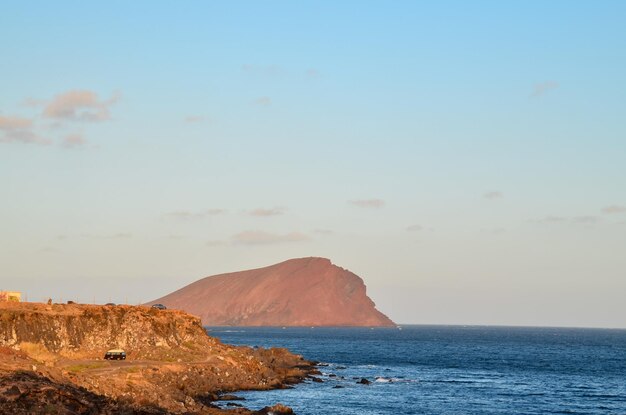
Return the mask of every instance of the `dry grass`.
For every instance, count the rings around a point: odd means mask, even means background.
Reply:
[[[59,360],[60,356],[47,350],[42,344],[24,342],[19,345],[20,350],[24,353],[29,357],[41,363],[48,364],[53,364]]]
[[[108,366],[106,363],[91,363],[89,364],[78,364],[70,366],[67,367],[67,370],[74,373],[79,373],[88,370],[93,369],[97,369],[102,368]]]

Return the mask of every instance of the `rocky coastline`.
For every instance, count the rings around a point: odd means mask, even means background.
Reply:
[[[291,387],[318,372],[315,363],[281,348],[268,349],[226,345],[207,334],[198,318],[176,310],[156,310],[139,306],[101,306],[72,304],[2,303],[0,307],[0,414],[199,414],[291,414],[291,409],[283,405],[253,410],[245,408],[245,402],[217,403],[234,397],[227,395],[244,390],[265,390]],[[124,348],[129,355],[126,361],[103,361],[104,353],[111,348]]]

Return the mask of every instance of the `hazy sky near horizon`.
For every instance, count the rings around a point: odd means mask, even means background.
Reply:
[[[153,299],[207,275],[265,266],[294,257],[323,256],[363,277],[378,308],[400,323],[488,324],[626,327],[626,2],[617,1],[269,2],[35,1],[2,1],[0,22],[0,289],[23,290],[30,301],[48,298],[136,303]]]

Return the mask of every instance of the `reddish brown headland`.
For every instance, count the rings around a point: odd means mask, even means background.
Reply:
[[[326,258],[309,257],[293,259],[267,267],[206,277],[151,303],[161,303],[170,308],[179,309],[200,317],[204,325],[249,326],[395,326],[394,322],[375,308],[374,302],[366,295],[366,286],[360,277],[349,271],[333,264]]]

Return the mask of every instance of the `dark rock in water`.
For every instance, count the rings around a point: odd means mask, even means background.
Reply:
[[[233,407],[243,407],[243,405],[236,403],[232,402],[228,402],[226,405],[226,406]]]
[[[368,385],[372,383],[367,379],[365,378],[361,378],[360,380],[355,383],[360,384]]]
[[[314,369],[310,371],[310,374],[319,375],[323,374],[317,369]]]
[[[218,400],[219,399],[218,395],[211,393],[209,393],[205,395],[196,396],[195,400],[206,406],[212,408],[219,408],[219,406],[215,405],[213,402]]]
[[[300,377],[295,377],[292,376],[288,377],[282,382],[287,385],[296,384],[300,383],[302,380],[302,378]]]
[[[344,370],[348,368],[344,366],[343,366],[337,366],[336,369],[339,370]]]
[[[333,378],[338,376],[335,374],[331,374],[333,373],[330,374],[327,376]]]
[[[217,400],[222,401],[228,401],[241,400],[245,400],[245,398],[239,397],[235,395],[227,394],[225,395],[223,395],[219,396]]]
[[[311,376],[307,377],[312,380],[314,382],[319,383],[323,383],[323,380],[317,377]]]
[[[335,389],[344,388],[344,386],[339,385],[335,385],[333,388]]]

